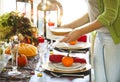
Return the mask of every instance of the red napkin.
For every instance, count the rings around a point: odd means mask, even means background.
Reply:
[[[62,61],[62,59],[63,55],[58,55],[60,54],[56,55],[52,54],[53,55],[50,55],[49,59],[51,62],[58,63]]]
[[[62,57],[64,57],[64,56],[59,54],[57,55],[50,55],[49,59],[51,62],[58,63],[62,61]],[[79,63],[86,63],[86,59],[77,57],[73,57],[74,61],[74,62]]]
[[[74,62],[79,63],[88,63],[85,61],[87,60],[83,58],[73,57],[74,58]]]
[[[79,42],[87,42],[87,35],[82,35],[84,36],[80,36],[77,40]]]

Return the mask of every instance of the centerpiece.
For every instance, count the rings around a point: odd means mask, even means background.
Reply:
[[[33,25],[30,19],[26,17],[22,14],[18,12],[12,11],[13,12],[6,13],[0,16],[0,40],[7,40],[5,39],[9,40],[12,39],[13,36],[16,35],[18,36],[18,38],[20,41],[32,44],[34,44],[34,46],[37,41],[37,37],[36,37],[38,33],[37,28],[38,27],[33,26]]]

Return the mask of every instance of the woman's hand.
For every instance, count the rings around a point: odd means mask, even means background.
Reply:
[[[74,30],[65,36],[60,42],[64,42],[68,43],[72,41],[76,40],[81,36],[80,29],[74,29]]]
[[[59,42],[67,42],[67,43],[78,39],[79,37],[83,35],[91,32],[102,27],[103,26],[101,22],[97,20],[96,19],[95,21],[88,23],[80,27],[76,28],[71,32],[67,35],[66,34],[65,38],[64,38]]]

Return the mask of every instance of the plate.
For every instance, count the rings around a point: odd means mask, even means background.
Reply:
[[[53,35],[62,36],[66,35],[67,34],[73,30],[70,28],[52,28],[54,29],[50,29],[50,30]]]
[[[54,63],[48,62],[47,65],[43,65],[43,68],[46,70],[59,73],[76,73],[86,71],[90,69],[91,68],[89,64],[82,64],[78,63],[80,64],[76,63],[71,67],[65,67],[61,65],[63,64],[59,63]]]
[[[57,48],[58,48],[66,50],[75,50],[82,49],[86,49],[90,47],[90,43],[82,42],[78,42],[78,43],[74,45],[70,45],[69,43],[64,43],[60,42],[54,46]],[[65,46],[65,44],[66,44],[66,45]]]
[[[79,70],[85,67],[86,64],[77,63],[73,63],[73,65],[69,67],[62,66],[64,65],[61,63],[53,63],[49,62],[48,65],[50,67],[54,67],[54,69],[67,71],[72,71]]]

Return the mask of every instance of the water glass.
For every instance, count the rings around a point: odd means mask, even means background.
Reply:
[[[12,71],[9,71],[8,74],[11,75],[18,75],[22,73],[17,70],[18,65],[17,61],[18,53],[19,41],[16,40],[14,41],[15,40],[11,41],[10,45],[11,49],[10,47],[11,51],[12,61]]]

